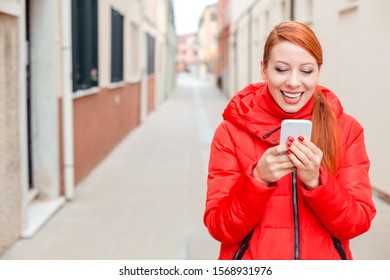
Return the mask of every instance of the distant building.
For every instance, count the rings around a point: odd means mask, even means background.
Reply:
[[[230,23],[231,19],[230,12],[230,0],[219,0],[217,10],[218,34],[218,48],[216,57],[214,73],[216,78],[216,82],[219,89],[221,89],[227,96],[229,83],[228,82],[229,78],[228,74],[229,58],[229,51],[230,29]]]
[[[218,33],[217,10],[218,4],[213,4],[206,7],[203,12],[199,22],[198,40],[199,48],[199,77],[205,77],[208,73],[213,73],[217,57],[218,43]]]
[[[177,37],[177,59],[176,70],[179,72],[186,72],[191,73],[196,75],[198,67],[198,47],[197,40],[198,42],[197,33],[188,33],[190,34],[181,35]]]

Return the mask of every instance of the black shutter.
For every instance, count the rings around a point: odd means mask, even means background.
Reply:
[[[112,27],[111,34],[111,82],[117,82],[123,80],[123,26],[123,17],[120,13],[113,9],[111,11],[111,18],[112,20],[111,29]]]
[[[73,91],[87,89],[98,85],[98,5],[97,0],[86,0],[80,1],[76,0],[72,0],[72,55]]]
[[[155,38],[151,36],[151,35],[147,33],[146,35],[147,37],[147,74],[150,75],[154,74],[155,72]]]

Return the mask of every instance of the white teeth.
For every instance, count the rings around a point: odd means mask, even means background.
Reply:
[[[289,93],[282,91],[282,94],[287,97],[291,99],[296,99],[300,97],[302,93],[302,92],[294,94],[290,93]]]

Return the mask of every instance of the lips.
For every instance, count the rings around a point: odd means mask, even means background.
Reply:
[[[293,93],[291,92],[281,91],[284,96],[291,99],[297,99],[304,93],[302,92],[297,92]]]
[[[300,101],[301,97],[302,96],[304,92],[289,92],[280,90],[286,103],[291,104],[291,105],[296,104]]]

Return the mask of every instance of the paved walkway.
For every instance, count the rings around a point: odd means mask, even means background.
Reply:
[[[121,143],[77,188],[75,200],[68,202],[32,239],[21,239],[8,251],[3,255],[2,259],[183,259],[217,259],[219,244],[210,237],[202,221],[204,208],[209,145],[215,129],[221,119],[221,114],[227,102],[226,98],[209,83],[182,74],[178,80],[177,88],[168,101],[151,114],[145,122],[126,137]],[[379,199],[374,199],[379,210],[370,232],[352,241],[353,251],[356,259],[390,259],[390,206]]]

